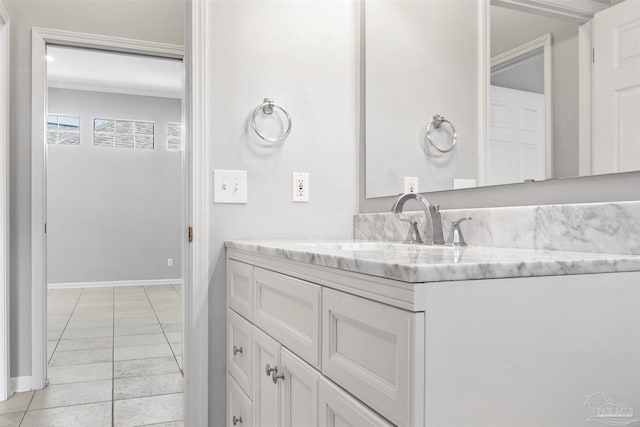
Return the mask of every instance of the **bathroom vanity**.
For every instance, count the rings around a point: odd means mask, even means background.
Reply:
[[[228,393],[228,426],[294,427],[319,426],[372,426],[583,425],[593,412],[589,396],[600,393],[630,408],[640,407],[640,256],[633,255],[484,247],[461,248],[366,241],[315,242],[307,241],[227,241],[228,314],[227,347]]]

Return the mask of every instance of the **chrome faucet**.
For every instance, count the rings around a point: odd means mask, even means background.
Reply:
[[[444,243],[443,229],[441,220],[441,216],[438,205],[432,205],[423,195],[416,193],[407,193],[399,196],[393,204],[391,211],[395,213],[402,213],[405,203],[409,200],[415,200],[423,206],[425,215],[427,220],[424,236],[424,242],[436,245],[443,245]]]

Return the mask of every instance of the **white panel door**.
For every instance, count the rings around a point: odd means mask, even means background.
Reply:
[[[281,365],[284,376],[281,385],[281,427],[318,427],[318,385],[321,375],[319,372],[282,346],[281,353]]]
[[[280,422],[279,409],[279,384],[274,384],[270,375],[267,375],[266,371],[267,367],[270,368],[280,369],[280,344],[263,332],[254,327],[253,340],[254,365],[253,370],[253,423],[255,427],[277,427]]]
[[[535,93],[501,87],[491,85],[490,129],[489,142],[487,148],[487,185],[493,185],[518,182],[526,180],[544,180],[545,176],[545,124],[544,95]]]
[[[226,427],[252,427],[252,413],[251,402],[233,378],[229,375],[227,375],[227,418]]]
[[[640,0],[626,0],[595,15],[593,22],[594,63],[593,68],[592,121],[592,147],[591,151],[592,173],[597,174],[640,170]]]
[[[423,319],[423,313],[414,313],[342,292],[323,288],[323,310],[322,373],[397,425],[404,426],[422,425],[422,394],[424,387],[423,365],[417,362],[424,350]]]
[[[344,391],[329,381],[323,378],[320,381],[318,406],[319,418],[319,427],[361,427],[365,426],[376,427],[392,427],[392,424]]]
[[[228,310],[227,325],[227,368],[230,373],[242,388],[247,395],[251,396],[252,382],[252,344],[253,326],[243,318],[232,310]]]

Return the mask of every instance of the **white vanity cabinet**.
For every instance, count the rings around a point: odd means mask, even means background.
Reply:
[[[402,427],[551,425],[582,426],[595,410],[588,396],[604,396],[628,408],[640,408],[640,321],[640,275],[639,271],[412,283],[229,248],[228,257],[228,423],[237,427],[330,427],[397,426]]]

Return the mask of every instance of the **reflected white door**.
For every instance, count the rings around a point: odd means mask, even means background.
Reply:
[[[545,180],[545,126],[544,95],[535,93],[501,87],[492,85],[490,92],[491,101],[490,120],[490,133],[487,151],[487,174],[486,181],[488,185],[493,185],[518,182],[526,180]]]
[[[640,170],[640,0],[627,0],[596,14],[593,21],[593,37],[594,49],[592,111],[592,140],[591,159],[592,173],[597,174]]]

